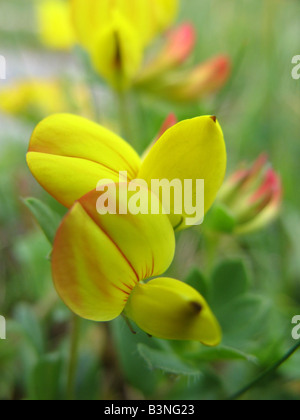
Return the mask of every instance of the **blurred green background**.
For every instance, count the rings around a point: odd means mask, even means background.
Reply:
[[[76,399],[225,399],[253,379],[280,357],[295,343],[291,337],[292,317],[300,314],[300,219],[299,215],[300,197],[298,174],[300,151],[300,82],[292,79],[292,57],[300,54],[300,2],[296,0],[183,0],[178,21],[190,21],[196,25],[198,40],[193,62],[199,62],[219,53],[228,53],[232,59],[233,72],[229,83],[217,94],[196,105],[179,106],[139,94],[133,95],[133,112],[137,117],[135,141],[140,151],[150,143],[168,113],[175,112],[180,120],[203,114],[217,114],[225,134],[228,150],[228,174],[243,161],[252,162],[262,152],[267,152],[274,167],[282,177],[284,186],[284,204],[280,219],[266,230],[241,238],[223,237],[214,256],[217,260],[211,266],[211,251],[207,237],[196,228],[179,235],[176,258],[170,271],[198,287],[207,298],[219,317],[224,330],[224,346],[218,350],[206,350],[196,343],[171,343],[148,338],[142,331],[133,337],[121,319],[108,326],[83,321],[76,389]],[[63,399],[68,358],[70,323],[70,313],[59,300],[52,285],[49,260],[50,246],[21,199],[34,195],[55,207],[53,202],[35,182],[26,166],[25,156],[31,132],[38,120],[37,116],[15,117],[0,112],[0,314],[7,318],[7,341],[0,341],[0,399]],[[38,41],[33,1],[0,0],[0,54],[7,59],[7,81],[0,81],[0,89],[20,79],[58,77],[76,84],[87,82],[92,85],[99,122],[114,127],[115,101],[106,87],[93,86],[93,77],[87,77],[78,52],[72,55],[45,51]],[[245,395],[248,399],[300,400],[300,355],[299,351],[283,367]]]

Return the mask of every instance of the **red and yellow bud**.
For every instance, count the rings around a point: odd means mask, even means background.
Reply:
[[[188,59],[194,49],[196,41],[196,33],[192,24],[183,24],[177,28],[168,32],[166,36],[166,40],[161,49],[153,59],[153,60],[148,63],[140,73],[136,82],[139,85],[154,82],[155,79],[164,73],[180,66]]]
[[[223,87],[230,75],[231,68],[230,59],[226,56],[218,56],[212,59],[211,59],[206,62],[199,65],[189,72],[185,74],[182,74],[181,79],[175,80],[173,84],[166,88],[166,94],[171,99],[178,101],[196,101],[204,97],[209,94],[214,93]]]
[[[168,33],[167,38],[166,44],[160,54],[165,56],[169,62],[170,67],[177,66],[183,64],[185,60],[189,58],[195,47],[196,41],[196,32],[194,26],[190,24],[186,23]]]
[[[272,222],[279,214],[282,201],[282,185],[280,177],[277,174],[270,166],[266,155],[261,155],[251,168],[242,169],[233,174],[223,186],[219,196],[219,201],[225,205],[230,211],[236,222],[235,233],[241,234],[251,232],[262,228]]]

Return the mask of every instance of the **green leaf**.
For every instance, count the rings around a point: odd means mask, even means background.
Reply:
[[[114,341],[120,364],[123,372],[130,384],[144,393],[148,395],[153,394],[157,386],[159,377],[156,372],[151,371],[137,350],[138,343],[145,344],[150,347],[157,344],[155,338],[150,338],[135,326],[134,329],[137,333],[135,335],[130,331],[123,318],[120,317],[111,323],[113,336]]]
[[[201,271],[196,267],[190,271],[190,272],[185,281],[186,283],[198,291],[202,296],[206,298],[208,292],[207,281],[205,277]]]
[[[28,198],[24,200],[25,204],[30,210],[40,226],[50,243],[53,244],[56,233],[61,221],[61,216],[44,203],[37,199],[33,198]]]
[[[247,268],[242,260],[229,260],[221,263],[215,270],[212,277],[210,299],[211,306],[219,321],[223,332],[223,343],[229,346],[238,347],[245,344],[248,340],[255,338],[261,332],[265,325],[264,318],[269,310],[269,306],[266,298],[248,293],[250,282],[250,278]]]
[[[200,362],[212,362],[221,361],[238,360],[242,360],[251,362],[256,363],[257,361],[256,357],[252,355],[249,355],[237,349],[231,347],[223,346],[212,348],[207,348],[203,347],[197,354],[190,354],[189,357],[193,360]]]
[[[138,350],[139,354],[144,358],[148,365],[152,369],[158,369],[168,373],[179,375],[200,377],[201,373],[197,368],[190,363],[183,360],[173,353],[168,353],[164,351],[151,348],[143,344],[138,344]]]
[[[215,270],[212,276],[212,281],[211,285],[212,289],[211,296],[211,303],[212,307],[219,310],[221,307],[239,296],[243,295],[247,292],[250,283],[249,279],[249,275],[246,266],[242,260],[230,260],[221,263]]]
[[[37,400],[44,400],[48,401],[53,400],[58,400],[61,393],[61,374],[63,365],[63,361],[61,355],[57,354],[53,354],[49,355],[46,355],[41,358],[36,365],[33,370],[30,381],[30,399]]]
[[[265,314],[267,307],[265,298],[250,294],[240,298],[238,298],[222,308],[222,316],[219,316],[224,333],[228,333],[237,335],[241,338],[251,330],[255,331],[259,331],[263,317]]]
[[[76,400],[82,401],[93,400],[98,400],[100,393],[100,388],[101,378],[100,380],[101,372],[100,363],[98,355],[93,353],[92,351],[85,351],[81,353],[78,364],[76,383]]]
[[[27,301],[34,302],[44,298],[49,292],[52,287],[51,274],[51,266],[45,259],[51,250],[51,246],[45,236],[38,230],[34,230],[32,231],[20,236],[17,241],[13,244],[13,254],[20,271],[16,273],[15,277],[10,277],[10,296],[7,295],[7,304],[10,300],[15,302],[20,301]]]
[[[15,322],[11,324],[13,329],[20,332],[25,336],[36,352],[38,354],[43,354],[45,349],[44,336],[41,327],[35,314],[32,309],[28,306],[24,304],[19,304],[15,310],[15,316],[14,314]]]

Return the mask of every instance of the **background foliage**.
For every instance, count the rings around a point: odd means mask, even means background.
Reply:
[[[218,349],[207,349],[196,343],[167,342],[149,338],[142,332],[132,335],[121,318],[109,326],[83,322],[76,390],[76,399],[123,399],[146,398],[179,399],[214,399],[227,398],[257,376],[260,372],[282,356],[294,343],[291,337],[291,318],[300,313],[299,210],[300,200],[298,174],[300,151],[300,82],[291,79],[292,57],[300,53],[300,3],[296,0],[201,0],[184,0],[180,20],[191,20],[197,27],[198,41],[194,62],[201,61],[218,53],[229,53],[233,62],[233,74],[229,83],[219,94],[193,106],[178,106],[138,94],[132,96],[130,111],[137,121],[133,141],[140,151],[148,145],[168,113],[172,111],[181,119],[203,114],[217,114],[227,139],[230,173],[242,160],[251,161],[264,150],[268,153],[275,168],[283,178],[285,197],[284,206],[280,220],[264,231],[241,238],[223,237],[217,243],[204,228],[196,228],[178,235],[177,255],[170,271],[194,286],[204,294],[219,318],[224,331],[224,342]],[[35,223],[27,207],[38,203],[22,201],[27,196],[37,196],[61,215],[62,210],[38,187],[26,167],[25,155],[30,135],[38,117],[17,118],[0,114],[0,313],[8,319],[7,341],[0,341],[0,399],[65,399],[65,383],[69,345],[70,313],[59,300],[52,285],[49,260],[50,244]],[[58,76],[76,83],[86,81],[92,87],[97,105],[97,117],[100,122],[117,129],[113,122],[116,116],[115,102],[107,88],[96,83],[93,76],[86,78],[79,51],[76,57],[46,52],[38,42],[32,1],[0,0],[0,54],[6,57],[8,65],[8,81],[0,81],[1,86],[21,78]],[[250,399],[300,399],[300,356],[299,352],[279,370],[244,396]],[[47,224],[48,236],[54,233],[53,227]]]

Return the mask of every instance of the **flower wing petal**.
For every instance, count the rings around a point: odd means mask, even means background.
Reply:
[[[225,177],[227,159],[224,138],[221,127],[215,117],[205,116],[181,122],[166,131],[149,152],[142,164],[139,177],[144,179],[149,183],[154,179],[162,180],[166,179],[170,181],[177,179],[181,181],[203,179],[205,184],[204,197],[205,195],[204,211],[207,212],[213,203]],[[171,214],[170,220],[175,227],[183,220],[181,227],[185,227],[187,215],[184,211],[184,204],[182,216]],[[192,192],[193,200],[197,196],[194,188]]]
[[[47,118],[39,124],[32,135],[27,156],[27,163],[32,173],[40,184],[53,196],[66,207],[70,207],[75,201],[95,188],[101,179],[108,179],[118,183],[119,177],[119,171],[127,171],[129,180],[135,178],[140,165],[140,159],[134,150],[122,139],[108,130],[83,118],[66,114],[57,114]]]

